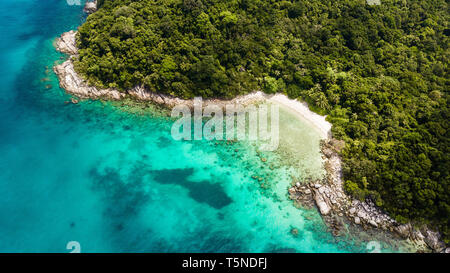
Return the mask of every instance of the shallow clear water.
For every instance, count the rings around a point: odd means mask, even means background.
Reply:
[[[51,42],[61,33],[77,27],[84,19],[81,6],[68,6],[65,0],[3,0],[0,12],[0,78],[1,83],[0,113],[0,252],[69,252],[65,245],[70,241],[79,241],[82,252],[366,252],[365,244],[343,239],[338,243],[328,231],[316,210],[296,209],[287,198],[287,189],[293,177],[323,176],[319,151],[319,136],[305,124],[282,111],[282,149],[277,153],[258,154],[255,147],[246,143],[184,142],[173,141],[170,135],[171,121],[159,115],[154,110],[109,103],[86,101],[76,105],[65,103],[70,97],[61,90],[52,69],[53,64],[63,56],[54,50]],[[291,235],[292,228],[298,229],[298,236]],[[262,177],[261,182],[251,176]],[[261,157],[267,158],[267,162],[262,162]]]

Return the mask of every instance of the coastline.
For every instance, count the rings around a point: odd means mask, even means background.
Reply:
[[[434,231],[428,227],[423,225],[416,227],[413,223],[401,224],[396,221],[380,209],[370,200],[360,201],[346,194],[344,187],[342,169],[342,161],[338,153],[345,147],[345,142],[334,139],[331,132],[332,125],[327,121],[325,116],[321,116],[309,110],[308,105],[304,102],[290,99],[286,96],[281,94],[266,97],[268,101],[277,103],[294,114],[300,119],[310,123],[320,135],[322,139],[321,144],[321,151],[326,173],[326,177],[319,181],[308,181],[308,183],[296,183],[289,188],[289,195],[290,199],[299,204],[313,205],[317,207],[324,220],[331,229],[335,236],[339,236],[340,231],[344,228],[342,219],[338,221],[338,218],[344,218],[359,227],[365,230],[372,229],[378,229],[398,236],[405,240],[418,251],[425,252],[431,250],[435,252],[450,252],[450,249],[441,241],[439,232]]]
[[[335,217],[343,217],[365,229],[376,228],[396,234],[405,239],[409,240],[421,251],[426,251],[427,246],[436,252],[449,251],[441,241],[439,233],[433,231],[425,227],[416,228],[411,224],[405,224],[401,225],[377,208],[374,204],[367,201],[363,202],[353,199],[344,192],[341,167],[342,163],[338,153],[345,144],[332,138],[331,125],[324,117],[310,111],[306,103],[290,99],[283,94],[267,95],[259,91],[229,100],[210,99],[202,101],[204,106],[211,104],[219,105],[223,107],[228,104],[238,103],[245,106],[258,102],[267,101],[277,103],[312,125],[320,135],[323,140],[321,147],[327,176],[321,181],[316,181],[305,184],[298,183],[289,189],[290,198],[299,203],[306,200],[312,200],[319,210],[326,223],[335,231],[340,229],[339,224],[334,221]],[[58,51],[68,54],[70,58],[61,64],[54,66],[54,70],[60,80],[60,85],[66,92],[82,99],[97,99],[120,100],[128,97],[139,101],[150,102],[170,108],[179,105],[186,105],[193,108],[193,100],[185,100],[165,95],[148,92],[141,86],[122,92],[116,89],[100,89],[90,85],[75,72],[72,58],[78,55],[75,41],[76,31],[71,31],[63,34],[56,41],[56,47]]]
[[[307,121],[319,132],[322,138],[321,145],[321,151],[326,173],[326,177],[319,181],[310,181],[307,183],[297,183],[289,188],[289,195],[290,199],[299,204],[309,204],[313,203],[318,209],[327,225],[333,230],[333,234],[338,236],[343,226],[343,222],[336,219],[343,218],[364,229],[377,229],[394,234],[406,240],[418,251],[425,252],[431,250],[435,252],[450,252],[450,249],[446,247],[445,243],[441,241],[439,232],[434,231],[428,227],[423,225],[416,227],[413,223],[401,224],[394,220],[386,213],[380,209],[370,200],[360,201],[346,194],[344,187],[342,169],[342,161],[339,155],[340,151],[345,147],[345,142],[334,139],[331,132],[332,125],[327,121],[325,116],[321,116],[311,111],[305,102],[290,99],[284,95],[278,94],[268,98],[268,101],[276,102],[292,112],[300,119]]]
[[[60,37],[56,39],[55,46],[56,50],[62,53],[68,54],[69,58],[61,64],[55,65],[53,69],[59,79],[60,85],[66,92],[75,96],[81,99],[94,99],[121,100],[128,97],[143,102],[150,102],[170,108],[180,105],[185,105],[191,108],[195,107],[193,99],[186,100],[163,94],[159,94],[148,92],[143,86],[137,86],[131,89],[122,92],[117,89],[108,88],[104,89],[99,88],[90,85],[75,71],[72,59],[77,57],[78,53],[76,46],[76,32],[72,30],[64,33]],[[263,92],[258,91],[245,95],[239,96],[230,100],[211,99],[203,100],[203,106],[216,105],[223,107],[228,104],[240,104],[246,106],[258,102],[264,101],[267,97]]]

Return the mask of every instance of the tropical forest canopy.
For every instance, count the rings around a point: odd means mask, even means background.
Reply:
[[[341,153],[344,163],[345,189],[359,199],[369,198],[399,221],[412,221],[436,224],[449,242],[450,197],[448,111],[449,7],[445,0],[382,0],[380,5],[367,5],[364,0],[307,1],[243,0],[99,0],[100,10],[88,17],[87,22],[80,27],[78,36],[79,56],[75,63],[76,69],[92,84],[124,90],[143,84],[150,92],[163,93],[189,99],[195,96],[228,98],[258,90],[270,93],[280,92],[307,101],[314,111],[327,115],[333,126],[334,137],[345,141],[346,145]]]

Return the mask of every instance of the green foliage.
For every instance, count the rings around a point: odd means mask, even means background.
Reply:
[[[142,83],[149,91],[189,98],[196,96],[229,98],[259,89],[269,93],[282,92],[292,97],[306,100],[315,111],[328,115],[328,120],[333,123],[333,135],[348,144],[342,152],[346,190],[359,198],[370,198],[397,219],[403,221],[410,219],[437,224],[448,240],[450,205],[450,171],[448,90],[449,50],[448,32],[448,3],[443,0],[426,0],[382,1],[381,5],[370,6],[359,0],[334,1],[200,0],[103,0],[99,11],[89,16],[86,23],[80,27],[78,37],[79,57],[74,66],[92,83],[104,87],[119,87],[122,91]]]

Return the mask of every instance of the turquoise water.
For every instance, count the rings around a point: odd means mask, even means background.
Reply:
[[[281,131],[298,130],[303,142],[294,144],[298,158],[287,164],[285,157],[289,152],[259,154],[255,147],[247,143],[179,142],[172,140],[170,133],[171,122],[150,106],[125,106],[97,101],[84,101],[77,105],[64,103],[71,98],[60,89],[51,67],[63,56],[54,50],[51,42],[61,33],[77,27],[84,19],[81,6],[68,6],[65,0],[3,0],[0,15],[0,79],[1,83],[0,112],[0,252],[70,252],[65,247],[70,240],[80,242],[82,252],[357,252],[366,251],[365,242],[350,240],[336,240],[327,229],[316,210],[296,209],[287,198],[287,189],[293,177],[323,176],[319,151],[319,137],[311,128],[297,119],[295,127],[288,121],[294,120],[286,113],[281,113],[285,123]],[[282,145],[288,146],[297,139],[292,137],[283,138]],[[290,233],[293,228],[298,230],[297,236]]]

